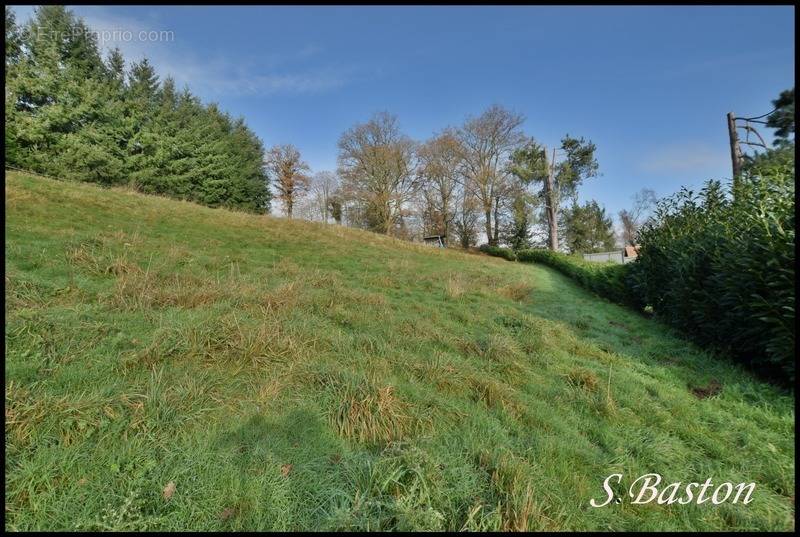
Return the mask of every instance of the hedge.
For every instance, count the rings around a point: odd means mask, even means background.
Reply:
[[[701,344],[719,348],[762,373],[793,382],[795,373],[795,243],[794,168],[786,166],[762,174],[743,177],[729,193],[719,182],[711,181],[697,194],[684,190],[663,202],[656,213],[656,218],[641,231],[639,259],[632,268],[631,287],[661,320],[677,328]]]
[[[515,261],[517,258],[515,252],[511,248],[492,246],[484,244],[478,247],[480,251],[489,255],[503,258],[510,261]]]
[[[633,295],[627,283],[630,276],[630,264],[603,263],[589,262],[576,257],[545,249],[529,249],[517,251],[517,260],[521,262],[534,262],[547,265],[563,273],[576,281],[582,286],[604,298],[620,304],[637,308],[641,307],[641,302],[638,297]]]
[[[481,247],[482,251],[512,260],[542,263],[562,272],[589,290],[612,301],[642,311],[651,308],[656,317],[702,345],[718,350],[769,378],[785,384],[795,382],[795,175],[793,165],[783,165],[766,170],[754,171],[726,190],[718,181],[709,181],[699,193],[684,190],[660,202],[655,214],[639,233],[639,256],[634,263],[622,264],[589,262],[577,257],[544,249],[511,250],[493,247]]]

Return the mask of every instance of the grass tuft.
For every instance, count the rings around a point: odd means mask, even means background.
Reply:
[[[338,433],[345,439],[371,445],[385,445],[391,442],[404,439],[411,431],[412,421],[408,413],[408,405],[397,396],[395,387],[391,385],[381,386],[376,380],[364,377],[339,384],[335,389],[335,398],[339,400],[331,418]]]

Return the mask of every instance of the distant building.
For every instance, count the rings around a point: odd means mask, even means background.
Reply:
[[[638,256],[638,252],[639,246],[637,245],[627,245],[624,247],[623,258],[623,262],[627,262],[632,261]]]
[[[445,242],[445,235],[433,235],[431,236],[423,237],[423,242],[427,245],[435,247],[444,248],[446,247]]]
[[[609,252],[591,253],[583,254],[584,260],[595,262],[612,262],[622,264],[632,262],[637,258],[639,246],[635,245],[636,246],[625,246],[623,249]]]

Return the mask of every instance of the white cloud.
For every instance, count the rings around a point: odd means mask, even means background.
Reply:
[[[128,63],[146,58],[154,65],[160,78],[172,76],[179,88],[187,85],[196,93],[208,98],[224,96],[320,93],[341,88],[352,80],[356,73],[355,69],[328,64],[308,66],[309,62],[318,60],[322,49],[312,42],[296,50],[260,53],[257,59],[229,55],[201,56],[187,47],[180,35],[159,19],[156,12],[143,10],[141,19],[122,16],[106,8],[97,6],[80,6],[72,9],[96,34],[103,54],[118,46]],[[26,21],[34,12],[29,6],[16,6],[15,11],[20,23]]]
[[[159,72],[172,74],[179,86],[187,84],[195,91],[212,95],[266,95],[280,93],[316,93],[340,88],[350,81],[353,71],[348,69],[325,67],[300,71],[289,71],[265,70],[255,63],[250,61],[246,66],[241,60],[236,66],[225,60],[209,60],[202,62],[184,58],[180,63],[174,63],[171,57],[153,57],[152,62],[159,67]]]

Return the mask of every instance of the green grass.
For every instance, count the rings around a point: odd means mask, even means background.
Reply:
[[[675,336],[662,326],[594,296],[547,267],[419,246],[351,229],[215,210],[135,193],[31,177],[6,173],[6,529],[220,530],[379,529],[717,530],[722,529],[790,530],[794,527],[794,398]],[[752,504],[633,505],[629,503],[591,509],[589,498],[604,498],[602,481],[613,472],[624,472],[626,482],[652,471],[669,481],[756,482]],[[723,386],[720,394],[700,399],[691,391],[716,380]],[[162,492],[170,482],[176,489],[168,500]]]

